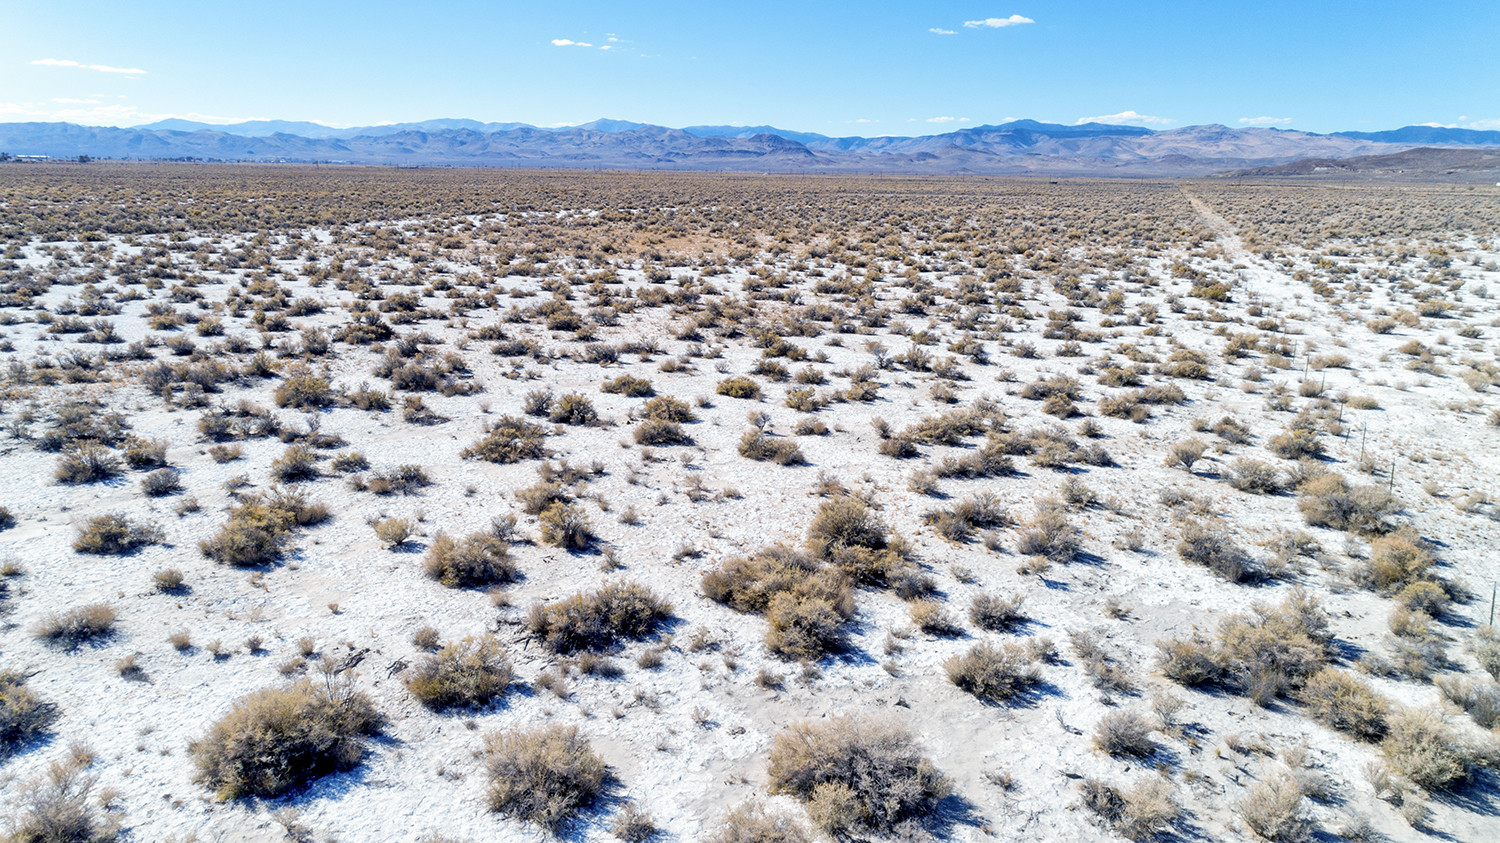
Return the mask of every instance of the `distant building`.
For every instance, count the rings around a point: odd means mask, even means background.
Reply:
[[[13,156],[13,159],[19,162],[38,162],[50,160],[50,156],[39,154],[19,154]]]

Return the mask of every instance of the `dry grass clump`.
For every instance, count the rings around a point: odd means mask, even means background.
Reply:
[[[910,601],[909,615],[914,626],[926,634],[947,637],[956,637],[964,634],[964,629],[959,621],[950,614],[942,602],[934,599],[918,599]]]
[[[1158,641],[1160,667],[1167,677],[1184,685],[1220,685],[1263,704],[1298,688],[1327,663],[1332,636],[1328,629],[1328,617],[1315,598],[1296,588],[1278,607],[1255,605],[1251,614],[1234,614],[1221,622],[1215,641],[1198,637]]]
[[[108,514],[92,518],[78,529],[79,534],[73,544],[73,549],[78,552],[95,555],[120,555],[132,552],[144,546],[161,543],[164,539],[164,532],[154,524],[139,522],[118,514]]]
[[[1352,486],[1345,477],[1336,473],[1327,473],[1303,483],[1298,490],[1298,507],[1308,525],[1365,533],[1379,533],[1390,529],[1385,519],[1401,510],[1400,502],[1387,490],[1375,485]]]
[[[719,824],[717,830],[706,839],[706,843],[812,843],[813,837],[801,821],[785,814],[768,809],[762,802],[751,800],[737,806],[726,814]]]
[[[76,757],[52,762],[43,776],[28,783],[23,787],[19,800],[11,805],[7,821],[8,828],[3,839],[8,843],[111,843],[119,838],[118,828],[113,822],[100,820],[90,802],[97,779],[85,772],[89,762]]]
[[[461,452],[461,457],[505,464],[543,458],[546,454],[544,440],[547,433],[542,427],[522,419],[506,415],[487,427],[484,436]]]
[[[484,738],[485,767],[490,781],[486,798],[489,810],[555,830],[582,809],[592,804],[602,791],[607,774],[606,764],[592,749],[588,740],[577,729],[554,724],[533,729],[491,733]]]
[[[454,588],[474,587],[513,581],[517,575],[517,569],[511,557],[506,542],[487,533],[475,533],[459,540],[441,533],[434,539],[424,560],[424,569],[428,576],[446,586]]]
[[[1247,825],[1257,836],[1272,843],[1302,843],[1311,839],[1314,826],[1305,809],[1303,790],[1296,777],[1288,773],[1278,773],[1252,785],[1237,807],[1238,812]]]
[[[623,639],[639,639],[652,634],[671,615],[672,607],[645,586],[627,581],[602,585],[597,591],[577,594],[552,604],[538,604],[531,609],[525,623],[528,634],[556,653],[569,653],[581,650],[605,649]]]
[[[266,688],[237,699],[231,711],[215,723],[203,738],[189,745],[189,753],[197,768],[199,779],[212,788],[220,799],[279,796],[324,775],[353,768],[364,754],[365,738],[378,733],[384,723],[369,698],[349,685],[333,682],[321,685],[305,680],[283,688]]]
[[[1179,467],[1190,473],[1194,464],[1201,460],[1208,446],[1206,442],[1196,437],[1174,443],[1169,448],[1165,460],[1165,464],[1170,467]]]
[[[276,491],[269,494],[248,497],[230,511],[229,520],[212,538],[199,542],[200,553],[214,561],[236,567],[248,567],[273,563],[279,559],[296,527],[314,525],[328,519],[328,509],[321,504],[311,503],[299,492]]]
[[[1138,758],[1147,758],[1156,752],[1156,745],[1150,736],[1155,728],[1148,719],[1136,712],[1120,710],[1108,713],[1096,724],[1092,740],[1095,748],[1111,756],[1128,756]]]
[[[1134,841],[1153,840],[1168,836],[1183,813],[1170,782],[1160,777],[1148,777],[1128,789],[1122,790],[1097,779],[1086,778],[1081,786],[1083,805],[1103,823],[1120,835]]]
[[[1229,582],[1252,582],[1265,578],[1265,570],[1249,553],[1235,543],[1227,531],[1214,528],[1193,520],[1183,522],[1182,537],[1176,548],[1179,556],[1189,563],[1204,566]]]
[[[1378,741],[1385,735],[1391,712],[1390,702],[1358,677],[1332,667],[1324,667],[1309,677],[1300,694],[1300,698],[1313,718],[1332,728],[1365,741]]]
[[[1496,745],[1493,738],[1467,738],[1435,712],[1418,709],[1400,709],[1389,719],[1387,734],[1380,744],[1388,767],[1413,784],[1426,790],[1451,790],[1467,783],[1480,767],[1500,764],[1500,746]]]
[[[765,614],[771,626],[765,641],[773,652],[788,657],[814,660],[843,649],[846,640],[842,626],[854,613],[853,593],[847,577],[836,569],[822,566],[818,559],[781,545],[763,548],[750,556],[732,558],[702,577],[702,587],[705,595],[738,611]]]
[[[117,616],[115,611],[106,604],[96,603],[75,608],[59,614],[52,614],[43,619],[36,629],[37,636],[50,644],[72,649],[89,642],[101,640],[113,634],[113,627]]]
[[[984,701],[1001,702],[1026,692],[1040,681],[1040,672],[1035,664],[1032,650],[1019,642],[1006,642],[996,645],[985,642],[973,646],[965,654],[952,657],[943,664],[950,681],[959,688]]]
[[[919,825],[931,819],[938,803],[952,792],[952,782],[922,755],[913,735],[893,722],[863,722],[846,714],[820,723],[806,722],[794,724],[775,737],[768,764],[770,791],[789,794],[808,804],[809,816],[818,827],[835,838],[862,832],[888,834],[907,824]]]
[[[381,496],[398,494],[413,495],[420,489],[431,486],[433,482],[423,467],[415,464],[405,464],[392,469],[373,472],[364,481],[364,487],[374,494]]]
[[[429,654],[406,681],[407,687],[417,699],[430,709],[441,710],[459,706],[470,707],[484,706],[507,692],[513,677],[511,666],[498,639],[489,634],[478,637],[466,637],[462,641],[446,643],[438,652]]]
[[[44,733],[59,716],[57,707],[38,698],[27,686],[26,681],[29,676],[13,670],[0,670],[0,759],[4,758],[22,746]]]

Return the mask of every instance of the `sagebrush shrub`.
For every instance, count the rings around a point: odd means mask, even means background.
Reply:
[[[56,479],[61,483],[74,485],[95,482],[119,475],[123,469],[119,457],[109,448],[102,444],[92,441],[82,441],[68,447],[59,458],[55,474]]]
[[[168,467],[154,470],[146,474],[141,481],[142,490],[149,497],[160,497],[173,494],[183,489],[180,474],[176,469]]]
[[[1231,582],[1257,581],[1263,578],[1265,573],[1261,565],[1242,548],[1237,545],[1226,531],[1207,526],[1197,521],[1188,520],[1183,523],[1182,537],[1177,546],[1178,555],[1188,562],[1206,567],[1214,573]]]
[[[510,555],[507,543],[491,534],[475,533],[459,540],[441,533],[434,539],[424,560],[424,569],[429,577],[448,587],[463,588],[510,582],[517,577],[517,569]]]
[[[1324,667],[1309,677],[1302,690],[1300,698],[1312,716],[1329,727],[1366,741],[1379,741],[1385,734],[1391,711],[1390,703],[1364,681],[1349,673],[1332,667]]]
[[[781,465],[801,465],[806,463],[805,457],[796,443],[790,440],[774,437],[757,428],[751,428],[741,438],[737,447],[740,455],[756,461],[769,461]]]
[[[607,772],[606,764],[592,749],[588,739],[576,729],[553,724],[532,729],[487,734],[484,739],[485,765],[489,780],[487,802],[490,810],[555,830],[580,810],[592,804],[602,791]]]
[[[547,432],[539,425],[511,416],[504,416],[487,428],[483,437],[461,452],[461,457],[468,459],[479,459],[496,463],[510,463],[543,458],[547,454],[543,443]]]
[[[254,796],[274,798],[324,775],[353,768],[364,754],[365,738],[378,733],[384,722],[367,696],[341,683],[318,684],[305,680],[283,688],[265,688],[242,697],[201,739],[188,746],[199,776],[222,800]]]
[[[583,508],[578,505],[559,502],[552,502],[539,515],[543,541],[554,546],[572,550],[585,548],[593,541],[594,537],[591,524]]]
[[[1156,745],[1150,735],[1155,729],[1148,719],[1136,712],[1120,710],[1105,714],[1096,725],[1092,738],[1094,746],[1101,751],[1112,756],[1124,755],[1140,758],[1150,757],[1156,750]]]
[[[20,747],[44,733],[58,719],[59,713],[55,705],[41,700],[27,686],[27,675],[13,670],[0,670],[0,760],[4,758]]]
[[[1401,510],[1400,502],[1386,489],[1373,485],[1353,486],[1339,473],[1327,473],[1301,484],[1298,490],[1298,506],[1308,524],[1364,533],[1380,533],[1389,529],[1385,519]]]
[[[107,819],[101,821],[90,802],[97,782],[96,776],[85,772],[89,763],[76,757],[52,762],[42,776],[27,783],[8,811],[8,831],[3,839],[8,843],[111,843],[119,838],[117,822]]]
[[[336,394],[329,379],[323,375],[304,369],[299,369],[286,377],[276,388],[273,395],[277,407],[313,410],[334,404]]]
[[[1483,746],[1465,739],[1438,714],[1431,711],[1418,709],[1399,709],[1389,718],[1387,733],[1381,743],[1381,748],[1390,769],[1425,790],[1444,790],[1454,788],[1466,782],[1486,759],[1493,759],[1497,750],[1493,745]]]
[[[692,438],[679,423],[652,418],[648,418],[637,427],[634,433],[634,441],[638,444],[652,446],[693,445]]]
[[[1018,593],[1007,597],[982,592],[972,599],[969,611],[970,621],[976,626],[984,630],[1001,632],[1008,631],[1025,622],[1027,618],[1022,609],[1024,595]]]
[[[405,683],[416,698],[429,708],[439,710],[460,706],[484,706],[507,692],[513,677],[511,666],[499,641],[491,634],[445,644],[440,650],[425,657]]]
[[[1304,794],[1295,777],[1287,773],[1279,773],[1251,785],[1246,795],[1237,806],[1238,812],[1249,828],[1259,837],[1272,843],[1303,843],[1312,837],[1313,825],[1303,804]]]
[[[74,551],[95,555],[119,555],[129,553],[141,547],[161,543],[165,537],[161,528],[151,523],[140,522],[118,514],[107,514],[92,518],[78,529],[79,534],[73,544]]]
[[[752,800],[739,805],[727,813],[717,826],[717,830],[707,838],[707,843],[812,843],[813,838],[803,823],[798,819],[769,809],[761,802]]]
[[[688,403],[672,396],[658,396],[646,401],[641,414],[644,418],[663,422],[688,423],[696,421],[697,417]]]
[[[569,393],[553,401],[548,413],[548,420],[555,424],[565,424],[579,426],[596,424],[598,420],[597,412],[588,397],[578,393]]]
[[[1230,464],[1227,476],[1229,484],[1235,489],[1256,494],[1276,495],[1285,490],[1282,473],[1278,468],[1266,462],[1249,458],[1240,457]]]
[[[788,547],[778,545],[764,548],[748,556],[731,558],[702,577],[702,587],[706,597],[740,611],[766,615],[771,627],[765,641],[773,652],[791,658],[816,659],[843,648],[845,641],[843,625],[854,613],[853,593],[847,577],[836,569],[823,567],[818,559]]]
[[[531,609],[525,624],[528,633],[556,653],[569,653],[581,650],[601,649],[623,639],[638,639],[652,634],[671,615],[672,607],[645,586],[628,582],[610,582],[593,592],[581,593],[551,604],[539,604]]]
[[[962,655],[952,657],[943,664],[950,681],[956,686],[982,700],[989,701],[1004,701],[1023,693],[1040,681],[1040,673],[1029,648],[1019,642],[1007,642],[997,645],[986,643],[976,644]]]
[[[759,400],[762,394],[760,385],[751,378],[744,376],[733,376],[720,381],[716,387],[716,393],[729,397],[750,400]]]
[[[795,723],[775,737],[768,764],[770,791],[789,794],[808,804],[809,815],[825,832],[837,836],[860,832],[889,833],[907,820],[921,823],[931,818],[939,802],[952,792],[952,781],[923,756],[913,735],[895,723],[863,721],[845,714],[822,722]]]
[[[279,559],[289,540],[292,530],[299,526],[310,526],[327,519],[329,511],[323,505],[308,502],[304,496],[296,492],[278,491],[270,494],[247,497],[231,511],[228,521],[213,537],[199,543],[200,552],[206,557],[222,564],[241,567],[269,564]]]
[[[1425,542],[1407,527],[1400,531],[1375,539],[1371,544],[1369,556],[1354,572],[1355,579],[1361,584],[1383,593],[1394,594],[1424,579],[1435,561]]]

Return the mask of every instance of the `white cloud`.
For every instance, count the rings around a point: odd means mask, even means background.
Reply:
[[[999,28],[1025,24],[1033,24],[1034,20],[1017,14],[1013,14],[1006,18],[988,18],[980,20],[965,21],[963,25],[967,28]]]
[[[934,27],[927,30],[931,33],[941,35],[952,35],[956,34],[956,31],[952,30]]]
[[[564,39],[553,39],[551,42],[554,46],[563,47],[575,46],[580,47],[592,47],[593,44],[586,42],[578,42],[563,38]]]
[[[63,104],[86,105],[98,105],[100,100],[92,98],[87,99],[71,98],[51,98],[50,102]]]
[[[970,122],[970,118],[965,117],[939,116],[937,117],[927,118],[925,122],[934,123]]]
[[[869,118],[856,118],[851,122],[858,124],[866,124],[876,122]]]
[[[77,68],[92,70],[98,72],[133,75],[143,75],[147,72],[138,68],[124,68],[95,64],[85,64],[71,60],[46,58],[32,61],[31,64],[43,66]]]
[[[227,124],[267,118],[258,117],[211,115],[194,112],[180,113],[170,112],[158,113],[141,111],[135,105],[127,103],[101,104],[96,100],[77,100],[58,98],[48,103],[36,102],[0,102],[0,122],[18,121],[69,122],[83,125],[128,127],[174,118],[210,123]]]
[[[1274,126],[1285,125],[1293,122],[1293,118],[1285,117],[1258,116],[1260,117],[1243,117],[1238,119],[1239,124],[1251,126]]]
[[[1093,122],[1118,125],[1166,125],[1176,121],[1171,118],[1157,116],[1143,115],[1133,110],[1127,110],[1116,114],[1082,117],[1075,121],[1075,126]]]
[[[600,50],[607,51],[613,49],[612,45],[607,44],[600,46]]]
[[[1481,130],[1500,130],[1500,118],[1492,118],[1494,119],[1471,120],[1466,122],[1466,128]]]

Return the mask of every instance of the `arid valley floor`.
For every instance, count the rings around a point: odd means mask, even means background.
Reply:
[[[1494,840],[1500,837],[1500,637],[1489,623],[1500,554],[1500,188],[1442,185],[738,176],[95,163],[0,166],[0,823],[19,840],[52,822],[132,841],[814,840]],[[266,716],[325,728],[289,759]]]

